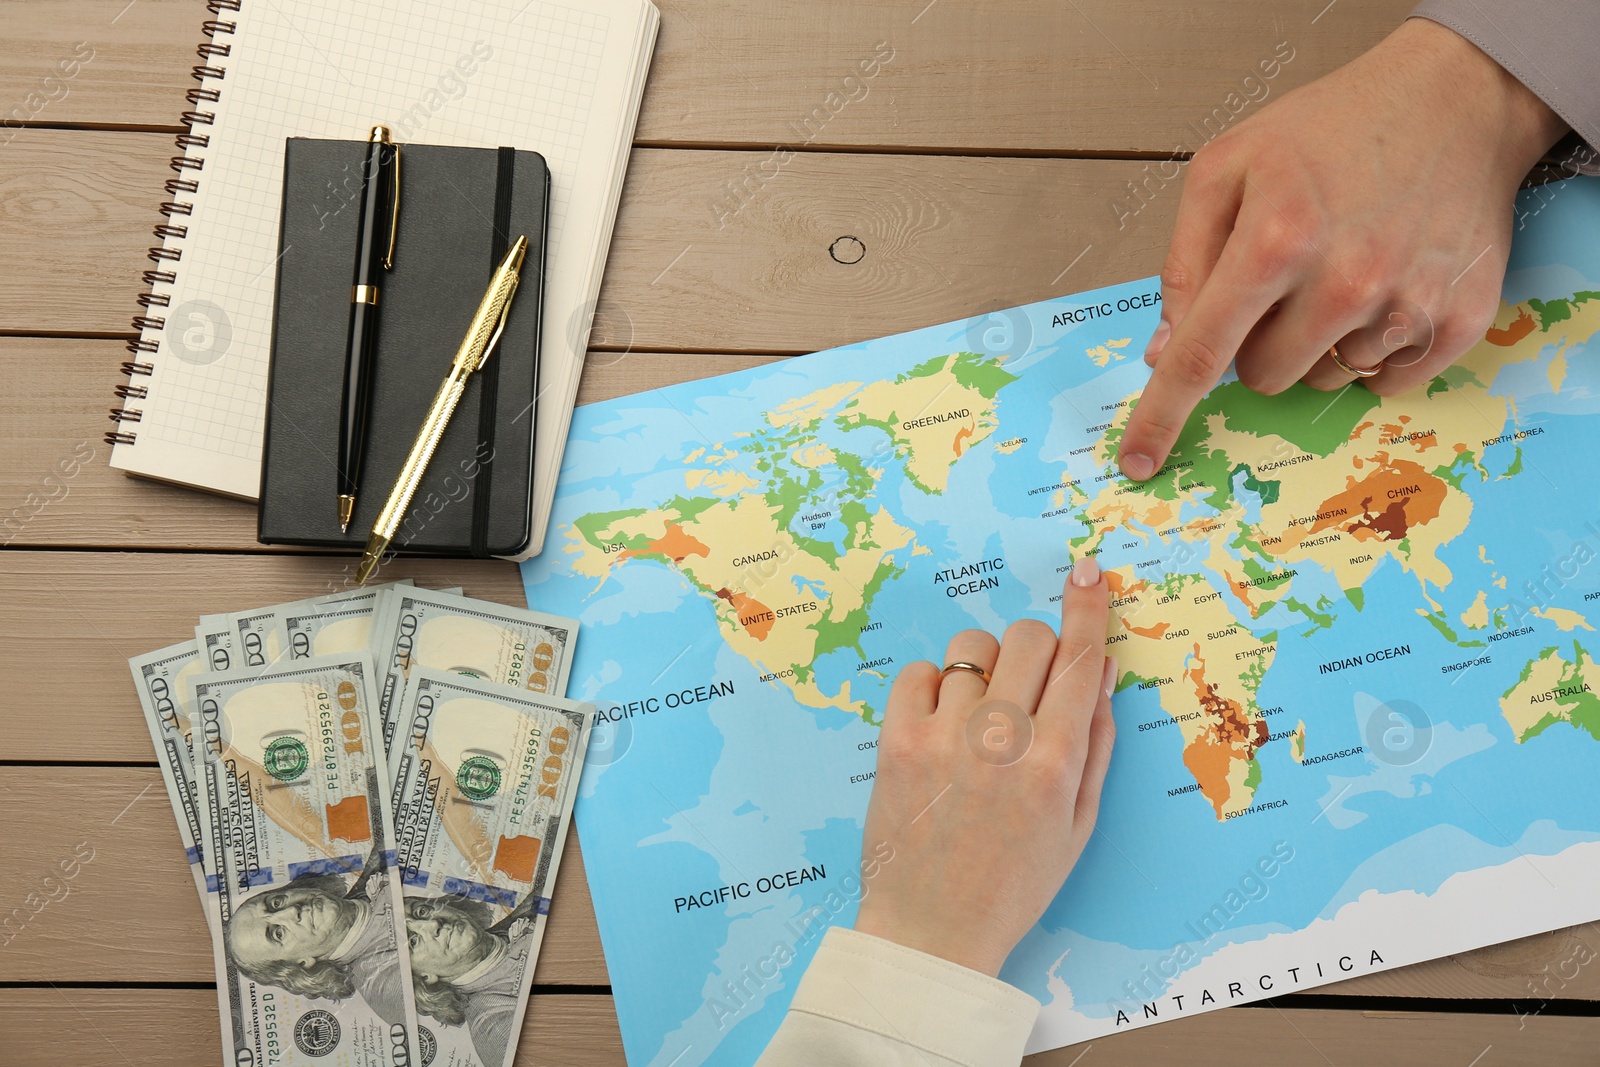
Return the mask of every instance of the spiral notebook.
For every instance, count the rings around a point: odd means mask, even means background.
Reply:
[[[528,149],[543,154],[552,175],[540,372],[531,539],[522,559],[540,551],[660,14],[647,0],[587,0],[570,6],[541,0],[373,0],[360,4],[330,4],[316,0],[210,0],[209,17],[197,28],[198,58],[166,191],[138,314],[112,433],[112,465],[131,473],[253,500],[259,493],[285,138],[360,138],[375,122],[389,124],[397,142]],[[355,211],[356,175],[348,182],[330,183],[316,211]]]

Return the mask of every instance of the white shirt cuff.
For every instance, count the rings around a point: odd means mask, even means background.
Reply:
[[[946,960],[857,931],[836,927],[828,930],[797,989],[789,1010],[840,1022],[968,1067],[1018,1063],[1041,1006],[1035,999],[1004,982]]]

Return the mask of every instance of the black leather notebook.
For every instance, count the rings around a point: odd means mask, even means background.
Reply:
[[[543,157],[532,151],[403,145],[399,221],[393,269],[382,276],[374,380],[363,470],[349,532],[339,533],[336,470],[346,344],[357,241],[359,183],[366,142],[288,138],[287,143],[258,531],[261,543],[362,548],[499,260],[518,235],[527,235],[530,247],[503,334],[488,362],[472,378],[394,540],[393,550],[468,556],[512,555],[529,543],[549,173]]]

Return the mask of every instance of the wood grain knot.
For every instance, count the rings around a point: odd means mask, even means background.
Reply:
[[[866,251],[865,245],[859,238],[849,235],[845,235],[837,238],[829,247],[829,254],[837,262],[844,265],[852,265],[858,263],[864,258]]]

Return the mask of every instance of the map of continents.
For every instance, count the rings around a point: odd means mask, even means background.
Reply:
[[[1003,974],[1046,1004],[1034,1049],[1338,977],[1517,936],[1593,909],[1515,865],[1530,855],[1592,864],[1600,811],[1588,771],[1600,725],[1590,606],[1600,591],[1600,509],[1574,456],[1594,450],[1600,372],[1585,351],[1600,321],[1600,197],[1581,181],[1518,238],[1502,311],[1484,340],[1425,389],[1385,399],[1360,388],[1259,397],[1229,379],[1202,403],[1166,466],[1142,485],[1123,480],[1111,460],[1148,371],[1136,357],[1160,310],[1153,278],[579,409],[557,498],[552,547],[524,569],[531,604],[583,618],[573,690],[599,704],[601,719],[577,817],[631,1063],[750,1063],[774,1027],[825,924],[849,921],[859,894],[860,827],[887,688],[904,662],[939,658],[952,632],[1056,614],[1062,580],[1076,558],[1097,557],[1114,591],[1107,649],[1117,656],[1119,740],[1096,837],[1058,899]],[[1539,906],[1464,918],[1458,901],[1468,878],[1485,878]],[[1238,873],[1272,867],[1275,880],[1258,895]]]

